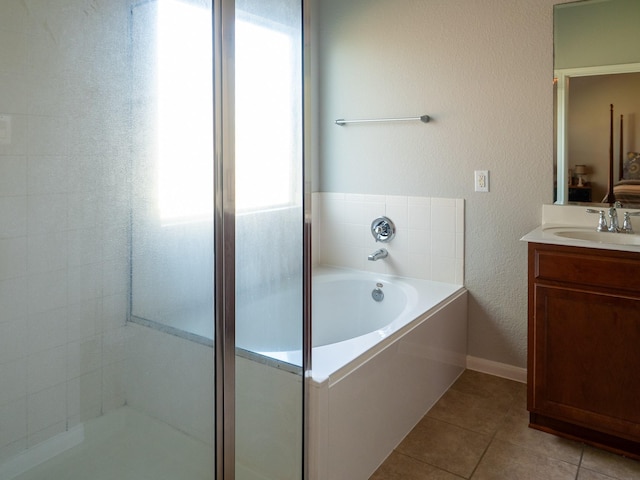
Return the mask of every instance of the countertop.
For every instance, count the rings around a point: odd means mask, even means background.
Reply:
[[[604,232],[599,234],[595,231],[598,223],[598,216],[587,212],[588,208],[607,210],[607,206],[585,204],[581,205],[555,205],[543,205],[541,225],[522,237],[521,241],[588,248],[634,252],[640,252],[640,217],[632,217],[632,223],[636,233],[631,235],[624,233],[614,233]],[[598,241],[573,238],[565,236],[575,231],[579,235],[597,237]],[[617,208],[620,225],[622,225],[624,211],[635,212],[640,212],[640,210]],[[636,244],[623,244],[627,242]]]
[[[566,237],[558,235],[558,233],[573,231],[578,232],[595,232],[595,227],[586,227],[578,225],[551,223],[547,223],[540,226],[523,236],[520,240],[529,242],[569,246],[633,252],[640,252],[640,244],[636,245],[631,245],[619,243],[608,243],[609,241],[614,242],[623,242],[629,240],[640,241],[640,235],[636,234],[631,235],[623,233],[602,233],[600,236],[603,241],[586,240]]]

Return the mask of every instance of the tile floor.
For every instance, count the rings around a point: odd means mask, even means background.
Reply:
[[[528,413],[526,409],[526,385],[486,374],[467,370],[408,435],[369,480],[487,480],[640,480],[640,462],[603,451],[528,428]]]

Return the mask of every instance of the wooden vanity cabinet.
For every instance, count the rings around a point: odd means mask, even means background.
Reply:
[[[528,316],[528,406],[531,427],[583,442],[640,459],[640,253],[529,243],[528,258],[529,305]]]

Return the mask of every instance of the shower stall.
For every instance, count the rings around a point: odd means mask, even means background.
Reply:
[[[309,292],[309,202],[305,201],[303,121],[303,0],[4,0],[0,6],[0,480],[79,479],[298,479],[304,476],[305,371],[311,367],[308,344]],[[268,354],[285,349],[300,352],[296,361],[284,361]]]

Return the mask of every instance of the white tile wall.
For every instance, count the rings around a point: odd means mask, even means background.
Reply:
[[[464,285],[464,200],[456,199],[402,196],[366,195],[323,192],[313,193],[313,259],[314,263],[445,282]],[[371,221],[380,216],[388,216],[396,226],[396,237],[389,243],[376,243],[370,232]],[[367,259],[368,255],[379,248],[386,248],[390,254],[387,258],[373,262]]]
[[[128,405],[164,422],[210,445],[214,434],[214,423],[212,414],[214,406],[214,365],[212,348],[185,339],[136,324],[129,324],[126,329],[130,334],[127,339],[126,371],[123,388],[126,392]]]
[[[99,13],[84,16],[80,3],[63,10],[43,3],[36,9],[25,9],[21,2],[10,0],[3,2],[0,18],[0,44],[12,47],[0,49],[0,114],[11,118],[11,141],[0,146],[0,462],[84,420],[124,404],[122,354],[125,339],[122,333],[127,312],[128,260],[128,147],[120,114],[128,110],[127,98],[115,89],[121,68],[127,69],[126,61],[118,61],[118,55],[126,55],[127,29],[129,12],[126,2],[106,2]],[[80,14],[85,28],[70,27]],[[100,37],[92,27],[101,26]]]
[[[302,377],[261,363],[236,357],[236,425],[238,442],[236,446],[236,461],[241,478],[254,480],[265,479],[297,479],[302,467],[299,447],[291,448],[302,445]],[[256,391],[261,392],[261,396],[256,396]]]

